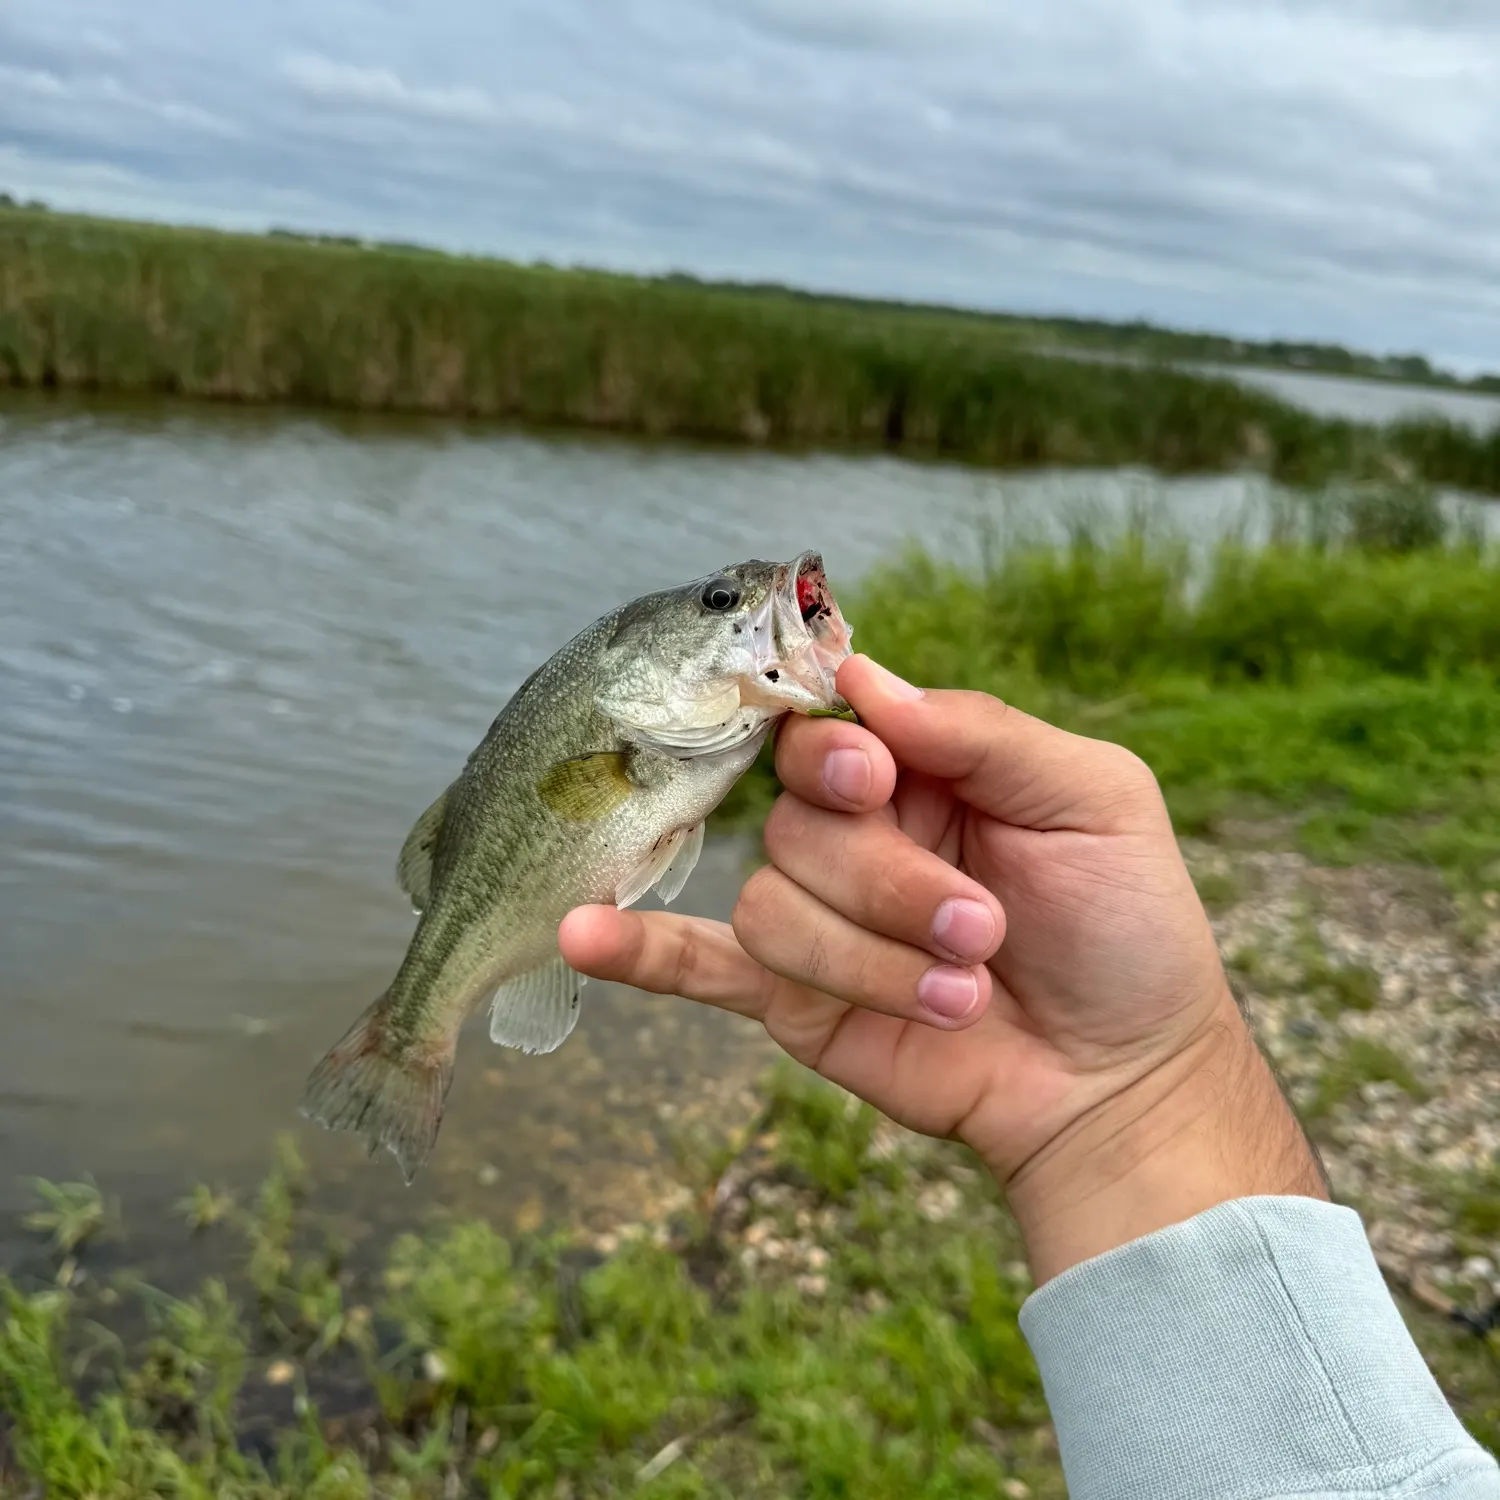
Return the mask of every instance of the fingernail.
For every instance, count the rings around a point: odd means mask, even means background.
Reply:
[[[961,1020],[973,1010],[978,1000],[978,984],[975,975],[969,970],[941,964],[927,970],[918,982],[917,993],[922,1004],[935,1015],[945,1020]]]
[[[912,685],[872,660],[871,666],[876,676],[878,684],[891,696],[905,700],[915,700],[924,696],[923,690]]]
[[[822,778],[825,788],[836,797],[852,804],[862,803],[868,795],[872,782],[872,769],[868,755],[862,749],[842,748],[830,752],[824,761]]]
[[[934,914],[931,929],[935,942],[958,959],[976,962],[988,956],[995,938],[995,922],[991,910],[981,902],[955,898],[943,902]]]

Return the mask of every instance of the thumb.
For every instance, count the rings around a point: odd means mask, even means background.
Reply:
[[[898,765],[951,783],[959,799],[1006,824],[1040,830],[1070,829],[1105,835],[1139,827],[1148,806],[1163,816],[1161,798],[1149,769],[1134,754],[1117,745],[1069,733],[980,692],[918,689],[864,656],[856,655],[841,663],[836,686],[871,731],[889,748]]]

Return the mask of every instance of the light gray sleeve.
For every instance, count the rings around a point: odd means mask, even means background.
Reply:
[[[1401,1321],[1355,1212],[1308,1199],[1268,1197],[1233,1201],[1070,1269],[1034,1293],[1021,1309],[1021,1325],[1037,1359],[1055,1422],[1071,1500],[1340,1500],[1419,1497],[1423,1500],[1500,1500],[1500,1470],[1454,1416]]]

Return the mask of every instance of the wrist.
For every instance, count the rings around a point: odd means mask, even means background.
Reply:
[[[1289,1195],[1326,1199],[1329,1194],[1313,1152],[1227,989],[1207,1023],[1178,1051],[1073,1121],[1002,1184],[1023,1234],[1038,1286],[1071,1266],[1239,1197]]]

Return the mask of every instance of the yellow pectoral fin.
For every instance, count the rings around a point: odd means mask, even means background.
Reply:
[[[570,758],[554,765],[539,780],[537,790],[543,801],[560,817],[568,821],[587,822],[601,819],[621,805],[636,789],[626,773],[627,755],[623,752],[598,752]]]

